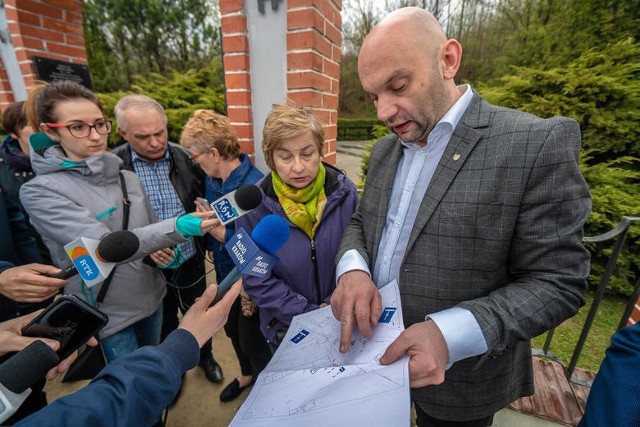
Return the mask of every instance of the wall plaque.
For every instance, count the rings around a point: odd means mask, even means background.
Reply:
[[[93,90],[88,65],[74,63],[43,57],[33,56],[32,59],[36,72],[37,79],[48,82],[60,80],[68,80],[73,81]]]

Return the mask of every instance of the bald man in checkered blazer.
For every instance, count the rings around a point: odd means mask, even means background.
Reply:
[[[575,120],[559,117],[542,119],[526,113],[490,105],[467,85],[457,86],[453,81],[462,52],[458,41],[446,38],[435,18],[423,9],[407,8],[392,12],[369,34],[360,51],[358,68],[361,82],[376,104],[378,115],[395,133],[380,139],[372,150],[362,201],[343,238],[338,257],[338,285],[330,303],[335,316],[342,322],[341,352],[347,350],[353,327],[368,335],[381,310],[377,288],[398,279],[407,329],[389,348],[380,362],[387,365],[405,354],[410,357],[409,372],[418,426],[490,426],[494,413],[516,399],[533,393],[530,339],[574,315],[582,304],[590,256],[581,243],[583,225],[591,209],[590,193],[578,166],[581,133]]]

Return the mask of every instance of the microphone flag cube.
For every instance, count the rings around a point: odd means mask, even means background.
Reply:
[[[101,261],[96,254],[97,247],[100,241],[98,240],[81,237],[76,239],[64,246],[66,252],[81,277],[84,281],[87,287],[91,287],[101,283],[108,277],[115,264]]]
[[[224,225],[237,219],[240,215],[236,207],[229,198],[222,197],[218,200],[211,203],[210,206],[215,212],[222,225]]]
[[[273,268],[279,260],[279,258],[260,249],[243,227],[235,231],[235,235],[224,245],[230,255],[236,267],[241,273],[257,277],[265,277]]]

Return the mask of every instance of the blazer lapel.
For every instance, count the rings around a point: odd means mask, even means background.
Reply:
[[[456,127],[439,163],[424,196],[409,238],[406,251],[408,252],[429,220],[469,155],[483,134],[479,129],[488,126],[489,116],[488,105],[475,91],[472,101]]]
[[[374,233],[373,240],[376,244],[372,245],[374,249],[372,260],[376,259],[379,247],[378,243],[380,242],[385,224],[389,203],[393,188],[396,172],[403,153],[403,147],[396,135],[389,135],[389,149],[385,150],[381,153],[381,158],[376,159],[380,164],[380,168],[375,168],[376,176],[367,178],[375,181],[374,185],[370,186],[365,185],[365,193],[370,189],[375,189],[369,197],[373,197],[373,200],[377,200],[376,217],[383,220],[370,222],[374,224]]]

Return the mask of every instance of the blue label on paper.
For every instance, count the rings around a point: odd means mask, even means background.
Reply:
[[[397,308],[395,307],[385,307],[385,308],[382,313],[379,320],[379,323],[389,323],[393,317],[395,313]]]
[[[292,342],[296,344],[300,342],[309,335],[309,332],[303,329],[293,337],[291,339]]]

